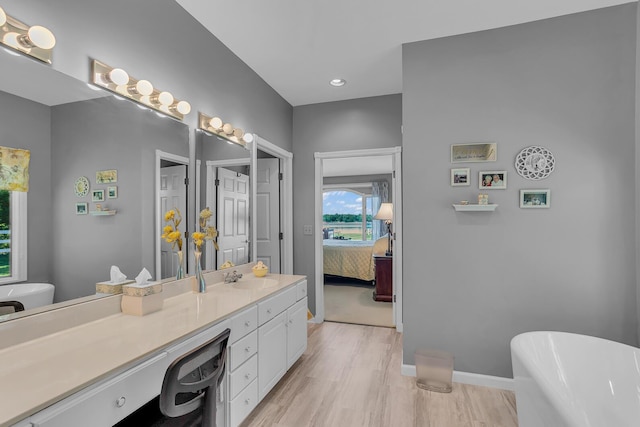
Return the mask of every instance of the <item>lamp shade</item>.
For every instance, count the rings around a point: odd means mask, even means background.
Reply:
[[[383,220],[387,220],[392,221],[393,219],[393,204],[391,203],[382,203],[377,213],[374,217],[374,219]]]

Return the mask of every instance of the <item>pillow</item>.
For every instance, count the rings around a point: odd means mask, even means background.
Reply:
[[[386,233],[384,236],[376,240],[373,246],[373,254],[380,255],[384,255],[386,252],[388,248],[388,238]]]

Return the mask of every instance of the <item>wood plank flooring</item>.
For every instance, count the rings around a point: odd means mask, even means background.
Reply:
[[[268,426],[272,427],[299,427],[310,426],[353,427],[358,426],[387,427],[398,426],[443,427],[518,426],[514,394],[509,391],[454,383],[452,393],[440,393],[423,390],[415,386],[415,378],[401,375],[402,335],[393,329],[358,325],[326,322],[320,325],[310,324],[308,329],[309,339],[307,351],[243,423],[242,427]]]

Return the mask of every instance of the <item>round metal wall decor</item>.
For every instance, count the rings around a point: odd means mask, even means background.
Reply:
[[[548,177],[555,167],[555,160],[553,154],[546,148],[538,146],[531,146],[524,149],[516,156],[515,167],[519,175],[527,179],[534,180],[540,180]]]

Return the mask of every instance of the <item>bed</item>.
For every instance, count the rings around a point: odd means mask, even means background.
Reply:
[[[324,274],[357,279],[365,281],[374,281],[374,273],[373,254],[385,250],[387,241],[385,236],[377,241],[357,241],[351,240],[329,239],[323,240],[323,266]]]

